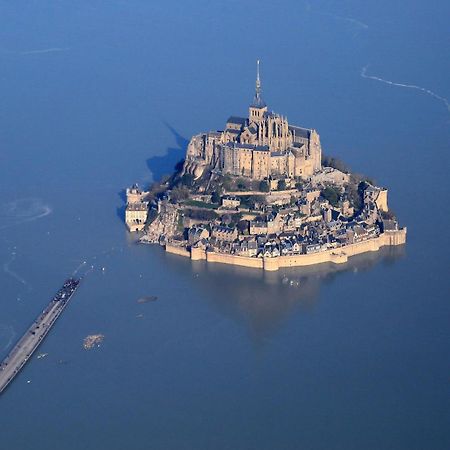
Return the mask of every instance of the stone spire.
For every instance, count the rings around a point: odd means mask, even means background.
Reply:
[[[261,96],[261,85],[259,69],[260,62],[261,61],[257,60],[257,71],[256,84],[255,95],[253,101],[252,106],[258,108],[262,108],[266,107],[266,105]]]

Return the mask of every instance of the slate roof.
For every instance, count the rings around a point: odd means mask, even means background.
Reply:
[[[245,118],[240,117],[236,116],[230,116],[227,121],[227,123],[231,123],[236,124],[243,125],[245,124],[247,119]]]
[[[290,127],[289,125],[289,130],[296,134],[295,135],[295,136],[299,136],[305,138],[305,139],[309,139],[311,130],[291,125]]]

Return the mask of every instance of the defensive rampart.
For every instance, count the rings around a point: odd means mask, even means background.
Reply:
[[[213,262],[253,268],[261,268],[267,271],[275,271],[281,268],[306,266],[330,262],[337,264],[347,263],[349,257],[368,252],[373,252],[378,251],[381,247],[392,245],[392,246],[404,244],[406,241],[406,228],[394,231],[388,231],[375,238],[352,244],[342,247],[319,252],[315,253],[274,257],[266,257],[262,258],[241,256],[223,253],[212,252],[208,252],[201,248],[192,248],[190,252],[180,247],[170,246],[166,246],[166,251],[184,256],[190,256],[192,260],[205,260],[208,262]]]
[[[165,247],[166,252],[178,255],[187,257],[191,257],[191,253],[185,248],[180,246],[176,246],[168,244]]]

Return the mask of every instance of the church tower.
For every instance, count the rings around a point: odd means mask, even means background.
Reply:
[[[259,66],[260,62],[261,61],[257,60],[257,71],[256,84],[255,95],[252,103],[249,108],[249,118],[250,122],[254,122],[258,123],[262,121],[264,116],[264,113],[267,112],[267,107],[261,96],[261,83],[260,79]]]

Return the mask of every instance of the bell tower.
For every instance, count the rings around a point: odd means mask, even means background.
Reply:
[[[252,103],[249,108],[249,121],[258,123],[262,121],[264,116],[264,113],[267,112],[267,107],[261,96],[261,85],[259,67],[261,61],[257,60],[257,69],[256,84],[255,95]]]

